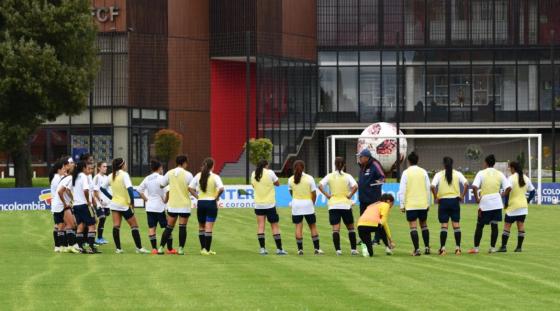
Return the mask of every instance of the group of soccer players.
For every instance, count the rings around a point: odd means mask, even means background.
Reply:
[[[92,156],[85,154],[76,163],[70,157],[63,157],[54,164],[49,176],[52,196],[51,208],[55,225],[53,232],[56,252],[86,253],[91,254],[100,253],[96,246],[109,243],[103,236],[106,218],[112,214],[113,226],[113,239],[117,254],[123,253],[120,240],[120,228],[123,217],[129,224],[137,253],[168,254],[184,255],[187,236],[187,224],[192,212],[191,196],[197,199],[198,236],[202,255],[216,255],[211,247],[213,227],[218,215],[218,202],[224,188],[221,178],[213,172],[214,162],[212,158],[205,159],[199,173],[194,176],[188,171],[187,155],[176,156],[176,166],[164,175],[162,163],[151,161],[151,172],[136,189],[145,203],[151,252],[142,247],[138,222],[135,216],[133,189],[126,162],[121,158],[112,160],[112,173],[107,175],[107,162],[94,163]],[[290,204],[298,255],[304,255],[303,238],[304,219],[309,227],[315,255],[323,255],[316,223],[315,206],[318,190],[328,199],[329,222],[332,227],[332,240],[336,254],[341,255],[340,226],[343,221],[348,233],[351,255],[358,255],[358,232],[363,256],[373,256],[373,246],[383,241],[386,254],[391,255],[395,245],[387,222],[395,199],[390,193],[381,194],[381,186],[384,181],[384,176],[379,164],[366,149],[359,154],[361,170],[358,182],[345,171],[345,160],[339,156],[335,160],[335,170],[323,178],[317,186],[313,177],[305,173],[305,163],[299,159],[293,165],[293,175],[287,180],[292,200]],[[413,151],[407,158],[409,166],[402,174],[398,196],[401,211],[406,214],[413,246],[412,257],[421,255],[417,228],[419,223],[424,244],[424,255],[431,252],[427,219],[432,197],[438,206],[438,218],[441,225],[439,255],[447,255],[446,244],[449,220],[451,221],[455,239],[455,255],[461,255],[460,205],[467,193],[469,181],[458,171],[453,169],[453,160],[449,157],[443,157],[443,170],[437,173],[431,182],[426,171],[418,166],[419,156]],[[528,204],[535,195],[535,190],[529,178],[523,174],[520,163],[509,162],[512,175],[508,178],[493,167],[496,161],[492,154],[483,161],[485,168],[477,174],[472,184],[474,195],[479,207],[473,247],[468,253],[478,254],[484,226],[491,225],[491,243],[490,253],[507,251],[507,244],[512,224],[516,222],[518,230],[518,243],[515,251],[520,253],[525,235],[524,223],[528,210]],[[257,220],[257,237],[261,255],[267,255],[265,236],[266,221],[270,223],[278,255],[287,255],[283,247],[275,198],[275,187],[280,185],[278,177],[269,169],[267,160],[261,160],[250,177],[255,196],[255,212]],[[360,215],[356,224],[352,211],[352,196],[360,190]],[[498,227],[505,206],[506,212],[501,248],[497,249]],[[173,231],[178,220],[179,248],[173,249]],[[163,231],[158,245],[156,235],[158,224]],[[98,174],[93,176],[95,165]]]

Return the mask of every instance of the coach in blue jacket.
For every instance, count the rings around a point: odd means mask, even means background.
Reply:
[[[366,148],[359,153],[360,171],[358,185],[359,189],[360,215],[362,215],[365,210],[369,205],[378,201],[382,193],[382,185],[386,179],[382,168],[379,162],[373,158],[370,151]]]

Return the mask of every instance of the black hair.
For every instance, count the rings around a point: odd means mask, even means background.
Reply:
[[[63,158],[59,159],[54,163],[49,172],[49,182],[50,182],[54,179],[54,175],[68,163],[68,158]]]
[[[93,156],[89,153],[84,153],[80,155],[79,160],[82,161],[87,161],[91,158],[93,158]]]
[[[154,172],[160,169],[162,165],[161,162],[160,162],[156,160],[152,160],[150,163],[151,171]]]
[[[115,180],[117,172],[122,169],[125,163],[124,159],[120,158],[117,158],[112,161],[112,171],[113,169],[112,175],[112,179]]]
[[[485,162],[489,167],[493,167],[495,165],[496,161],[495,156],[492,154],[491,154],[487,156],[484,161],[485,161]]]
[[[293,166],[294,174],[294,180],[295,184],[299,184],[299,183],[301,180],[303,174],[304,168],[305,170],[305,165],[304,161],[300,160],[296,160]]]
[[[182,166],[184,163],[188,162],[188,159],[186,155],[178,155],[176,158],[176,165],[178,166]]]
[[[387,202],[388,201],[390,202],[394,202],[394,198],[392,194],[388,193],[384,193],[380,196],[379,201]]]
[[[341,173],[344,171],[345,167],[345,161],[343,157],[336,157],[335,160],[335,169]]]
[[[81,160],[77,163],[76,167],[72,173],[72,185],[75,186],[76,181],[79,174],[82,173],[85,168],[87,168],[88,164],[85,160]]]
[[[200,186],[202,191],[205,192],[207,191],[208,180],[210,175],[210,172],[214,165],[214,160],[211,158],[206,158],[203,162],[202,169],[201,167]]]
[[[263,159],[258,162],[257,167],[255,171],[255,179],[258,183],[262,177],[263,173],[263,169],[269,164],[267,160],[265,159]]]
[[[443,158],[443,163],[445,170],[445,177],[448,184],[451,185],[453,177],[453,159],[450,157],[447,156]]]
[[[509,163],[509,167],[512,168],[517,173],[518,177],[518,181],[519,187],[524,187],[526,184],[524,178],[524,176],[520,163],[515,161],[513,161]]]
[[[407,158],[411,165],[417,165],[419,160],[419,158],[417,154],[414,151],[410,153]]]

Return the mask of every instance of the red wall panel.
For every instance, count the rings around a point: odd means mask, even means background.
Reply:
[[[242,62],[211,60],[211,115],[210,119],[211,123],[210,131],[211,135],[211,154],[215,161],[215,171],[220,172],[226,162],[237,162],[242,152],[245,143],[246,123],[246,64]],[[250,137],[256,137],[256,96],[255,69],[254,64],[251,65],[250,110]]]

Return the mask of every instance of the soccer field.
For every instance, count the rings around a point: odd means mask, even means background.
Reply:
[[[191,309],[214,310],[288,310],[445,309],[498,309],[537,310],[558,308],[560,301],[560,276],[558,232],[559,208],[548,206],[532,206],[527,222],[527,235],[523,253],[487,254],[490,229],[486,226],[480,254],[440,257],[436,255],[413,257],[409,255],[412,248],[404,216],[394,207],[390,222],[397,247],[394,256],[386,256],[379,245],[374,258],[350,257],[346,230],[341,231],[344,255],[338,258],[334,253],[326,209],[317,209],[321,247],[327,254],[321,257],[312,255],[312,245],[309,231],[305,231],[304,247],[307,251],[304,256],[297,256],[289,209],[279,209],[284,245],[290,255],[281,257],[275,255],[261,256],[257,254],[256,223],[252,209],[221,209],[214,232],[214,248],[219,254],[211,257],[199,255],[196,218],[192,216],[188,225],[187,256],[135,255],[129,228],[125,223],[121,230],[122,241],[126,254],[114,254],[113,244],[102,246],[100,255],[54,254],[52,237],[52,218],[50,212],[8,212],[0,215],[1,289],[0,310],[149,310]],[[463,206],[463,251],[471,247],[476,210],[474,206]],[[435,253],[439,245],[439,228],[435,213],[430,214],[431,242]],[[144,247],[149,246],[144,210],[137,209]],[[510,251],[515,247],[517,230],[513,230],[509,245]],[[267,248],[273,250],[274,243],[267,227]],[[451,233],[447,245],[451,251],[455,242]],[[109,220],[105,237],[112,240]],[[175,230],[174,245],[178,241]]]

